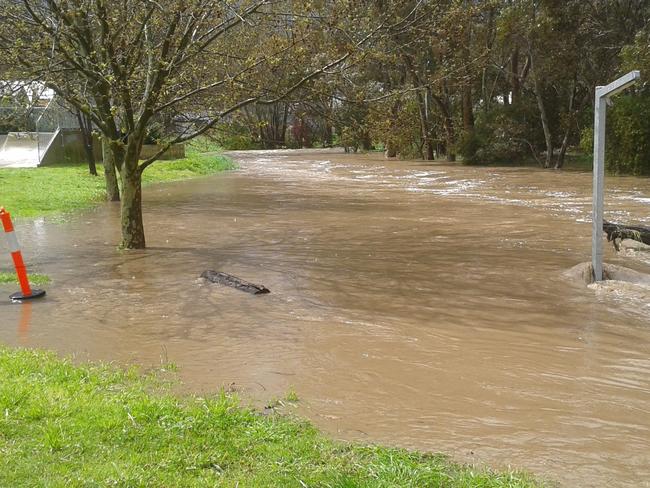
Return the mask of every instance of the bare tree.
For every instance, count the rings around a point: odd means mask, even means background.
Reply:
[[[329,19],[322,15],[308,2],[200,0],[124,0],[117,2],[102,0],[3,0],[4,18],[0,41],[19,38],[10,54],[22,76],[43,81],[60,96],[92,121],[101,133],[108,179],[120,174],[122,248],[145,248],[145,237],[142,216],[141,178],[143,171],[173,144],[189,140],[207,131],[234,111],[252,104],[274,104],[316,77],[344,64],[355,50],[378,32],[379,27],[346,34],[346,41],[320,53],[313,53],[310,48],[322,43],[323,32],[330,28]],[[149,159],[140,161],[141,147],[151,125],[162,119],[169,120],[180,116],[186,121],[173,133],[165,134],[162,150]],[[265,70],[281,69],[285,76],[282,86],[265,86],[263,76]],[[108,181],[109,197],[117,189],[117,185]]]

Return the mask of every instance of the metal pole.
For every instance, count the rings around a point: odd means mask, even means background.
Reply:
[[[592,266],[595,281],[603,281],[603,243],[602,239],[603,229],[604,197],[604,176],[606,121],[607,106],[613,96],[621,92],[636,82],[640,77],[640,72],[635,70],[630,72],[607,85],[596,87],[595,96],[594,138],[593,173],[593,202],[592,225]]]
[[[602,238],[604,203],[604,165],[607,98],[601,95],[601,91],[602,87],[597,87],[595,98],[594,135],[593,168],[593,198],[592,241],[592,264],[595,282],[603,280],[603,243]]]

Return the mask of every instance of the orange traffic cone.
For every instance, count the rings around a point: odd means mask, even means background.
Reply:
[[[30,286],[26,269],[19,246],[14,230],[10,215],[4,208],[0,207],[0,217],[10,251],[14,264],[19,283],[22,291],[10,295],[11,300],[17,301],[42,297],[47,293],[43,290],[33,289]]]

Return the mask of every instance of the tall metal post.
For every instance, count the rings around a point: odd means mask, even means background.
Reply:
[[[601,281],[603,278],[603,242],[602,238],[604,203],[604,161],[606,122],[607,100],[599,94],[603,87],[597,87],[595,98],[594,135],[593,164],[593,176],[592,247],[592,265],[595,281]]]
[[[596,86],[595,99],[594,132],[593,177],[593,201],[592,224],[592,264],[595,281],[603,281],[603,243],[602,239],[603,229],[604,197],[604,182],[606,118],[607,106],[611,98],[636,82],[640,77],[640,71],[633,71],[605,86]]]

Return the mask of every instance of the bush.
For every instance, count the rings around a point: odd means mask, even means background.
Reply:
[[[464,164],[476,164],[479,159],[477,155],[485,144],[484,139],[476,133],[476,131],[463,134],[458,143],[458,153],[462,156]]]
[[[593,155],[593,150],[594,136],[593,127],[589,126],[582,129],[580,136],[580,150],[586,154]]]
[[[227,150],[242,150],[261,149],[261,145],[253,140],[249,135],[243,134],[223,134],[218,137],[218,144]]]
[[[461,140],[458,149],[466,164],[484,164],[496,162],[512,162],[531,158],[531,147],[537,150],[544,145],[543,136],[538,116],[534,105],[511,106],[499,105],[486,112],[477,112],[474,134],[467,135]]]
[[[615,174],[650,175],[650,92],[646,92],[635,95],[625,95],[616,98],[614,105],[609,111],[607,122],[608,131],[606,149],[606,169]]]
[[[186,153],[189,155],[213,152],[218,152],[224,150],[221,146],[211,134],[202,135],[190,140],[186,144]]]
[[[245,124],[241,123],[237,120],[233,119],[219,125],[214,129],[210,131],[209,137],[212,143],[216,144],[225,150],[245,150],[262,149],[262,145],[253,135],[251,131]]]

